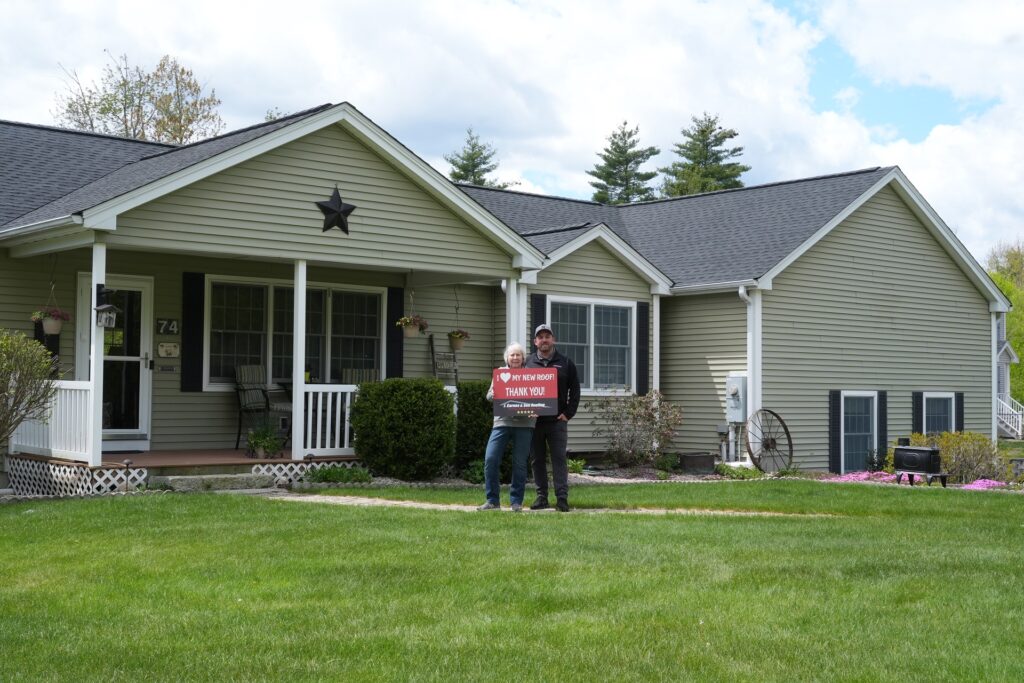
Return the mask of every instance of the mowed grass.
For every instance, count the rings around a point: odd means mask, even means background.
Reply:
[[[623,514],[503,514],[348,507],[226,495],[168,495],[19,503],[0,508],[0,680],[370,680],[433,681],[544,680],[578,681],[1024,680],[1024,608],[1019,596],[1024,574],[1024,499],[1020,495],[779,481],[717,484],[575,487],[573,505],[596,507],[671,507],[829,513],[825,516],[761,517],[654,516]],[[480,492],[410,489],[402,497],[479,503]],[[393,495],[395,491],[353,489],[355,495]]]

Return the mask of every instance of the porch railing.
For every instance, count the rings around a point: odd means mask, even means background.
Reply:
[[[1008,394],[999,394],[997,397],[997,419],[1001,426],[1015,438],[1021,438],[1024,434],[1024,405],[1014,399]]]
[[[352,402],[357,388],[356,384],[314,384],[305,386],[303,398],[305,427],[302,448],[302,453],[316,456],[335,455],[354,455],[355,452],[351,442],[350,413]]]
[[[68,381],[58,380],[56,392],[48,416],[43,420],[26,421],[19,426],[11,437],[11,452],[18,452],[88,461],[90,408],[91,404],[91,383],[87,381]]]

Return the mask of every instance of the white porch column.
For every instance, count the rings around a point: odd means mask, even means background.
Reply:
[[[512,341],[519,341],[528,352],[532,338],[532,332],[527,329],[527,324],[528,316],[527,312],[528,298],[528,287],[526,283],[520,282],[518,289],[518,327],[513,333]]]
[[[514,278],[510,278],[506,280],[505,294],[506,302],[506,328],[505,341],[502,345],[503,350],[510,342],[518,340],[518,331],[520,328],[518,317],[519,313],[518,298],[518,280]]]
[[[998,444],[998,425],[997,421],[998,405],[998,320],[1000,313],[993,312],[990,314],[991,322],[991,329],[992,351],[991,374],[991,437],[993,442]]]
[[[660,319],[660,309],[661,295],[657,294],[652,294],[652,314],[651,318],[652,326],[652,379],[651,386],[653,390],[660,391],[660,330],[661,326]]]
[[[97,313],[95,309],[98,304],[97,297],[99,287],[104,284],[106,275],[106,245],[98,241],[92,245],[91,304],[88,320],[79,322],[90,325],[90,357],[91,413],[87,428],[89,436],[88,458],[90,466],[102,465],[103,396],[104,390],[103,374],[105,329],[96,324]]]
[[[304,413],[305,389],[305,352],[307,265],[305,260],[296,260],[294,264],[294,274],[293,291],[294,295],[293,310],[293,349],[291,451],[293,460],[302,460],[304,453],[305,418]]]

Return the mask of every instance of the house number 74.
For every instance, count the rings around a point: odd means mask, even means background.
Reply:
[[[178,319],[157,319],[156,324],[157,334],[166,335],[178,335],[180,330]]]

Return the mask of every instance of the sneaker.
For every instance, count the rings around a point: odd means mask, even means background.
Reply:
[[[569,512],[570,510],[569,505],[567,499],[561,498],[556,501],[556,509],[560,512]]]
[[[484,504],[476,508],[478,512],[479,511],[485,511],[500,510],[500,505],[489,501]]]
[[[523,508],[523,507],[521,503],[513,503],[511,506],[511,511],[514,512],[522,512]]]
[[[530,510],[541,510],[548,509],[550,506],[547,498],[538,497],[530,506]]]

